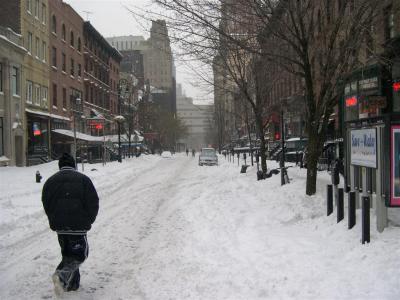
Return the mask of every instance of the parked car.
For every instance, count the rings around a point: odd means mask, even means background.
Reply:
[[[199,157],[199,166],[206,165],[218,165],[218,157],[214,148],[202,148]]]
[[[161,157],[164,158],[172,158],[172,153],[169,151],[164,151],[161,153]]]

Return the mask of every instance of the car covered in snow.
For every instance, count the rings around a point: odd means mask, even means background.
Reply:
[[[218,157],[214,148],[202,148],[199,157],[199,166],[208,165],[218,165]]]
[[[164,151],[161,153],[161,157],[164,158],[172,158],[172,153],[169,151]]]

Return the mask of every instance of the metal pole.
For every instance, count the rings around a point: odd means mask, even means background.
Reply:
[[[76,129],[76,113],[74,110],[73,117],[73,121],[74,137],[74,154],[73,152],[74,156],[75,164],[75,169],[77,169],[76,157],[77,155],[77,146]]]

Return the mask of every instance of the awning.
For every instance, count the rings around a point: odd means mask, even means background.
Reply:
[[[83,141],[92,142],[103,142],[103,137],[101,136],[93,136],[78,132],[76,132],[76,138]],[[70,130],[62,129],[54,129],[51,131],[62,135],[64,135],[73,138],[74,138],[74,132]]]

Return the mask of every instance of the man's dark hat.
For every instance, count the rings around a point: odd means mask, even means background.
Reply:
[[[73,157],[67,153],[63,153],[59,160],[59,163],[58,163],[60,170],[63,167],[70,167],[75,168],[75,161]]]

